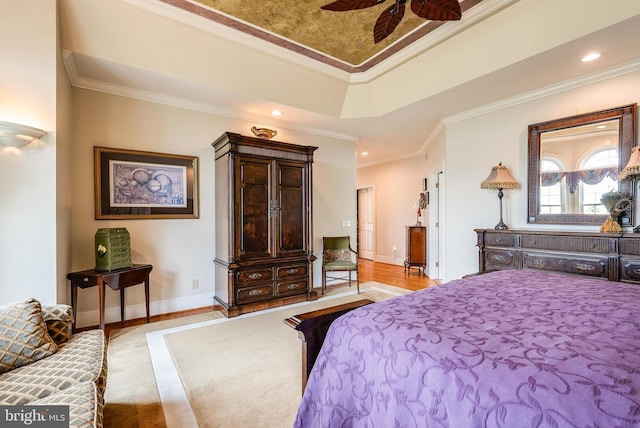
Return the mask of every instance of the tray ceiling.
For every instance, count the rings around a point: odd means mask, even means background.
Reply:
[[[379,43],[374,43],[373,30],[379,15],[392,4],[394,0],[384,0],[378,5],[364,9],[340,12],[324,10],[320,8],[332,0],[313,0],[303,1],[275,0],[264,2],[257,2],[218,0],[161,0],[167,3],[224,25],[260,38],[325,63],[349,72],[360,72],[368,69],[440,27],[449,23],[442,21],[429,21],[415,15],[409,10],[393,33]],[[484,0],[463,0],[460,2],[463,15]]]

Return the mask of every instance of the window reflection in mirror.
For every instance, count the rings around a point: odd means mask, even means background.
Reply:
[[[540,133],[540,195],[539,214],[608,214],[605,208],[599,201],[603,194],[618,187],[616,179],[618,171],[618,119],[602,122]]]

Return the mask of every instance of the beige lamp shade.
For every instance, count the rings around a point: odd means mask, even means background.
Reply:
[[[635,146],[633,149],[628,163],[618,175],[618,180],[623,180],[627,178],[637,178],[640,174],[640,146]]]
[[[492,167],[491,173],[489,175],[485,180],[481,182],[481,189],[515,189],[519,188],[519,184],[513,177],[511,173],[507,167],[503,166],[501,162],[496,166]]]

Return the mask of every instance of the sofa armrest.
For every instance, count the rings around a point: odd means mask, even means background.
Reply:
[[[42,305],[42,311],[43,317],[47,325],[48,331],[53,340],[59,345],[69,340],[72,335],[72,328],[74,320],[72,308],[70,305],[62,304],[55,304],[53,305]]]

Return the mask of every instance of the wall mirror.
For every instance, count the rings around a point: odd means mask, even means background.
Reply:
[[[528,131],[528,223],[594,225],[601,225],[607,219],[607,210],[600,203],[600,195],[612,189],[632,194],[632,184],[631,180],[617,181],[618,172],[628,163],[632,149],[636,144],[636,104],[625,106],[530,125]],[[619,219],[623,226],[630,226],[633,222],[632,210],[628,209]]]

